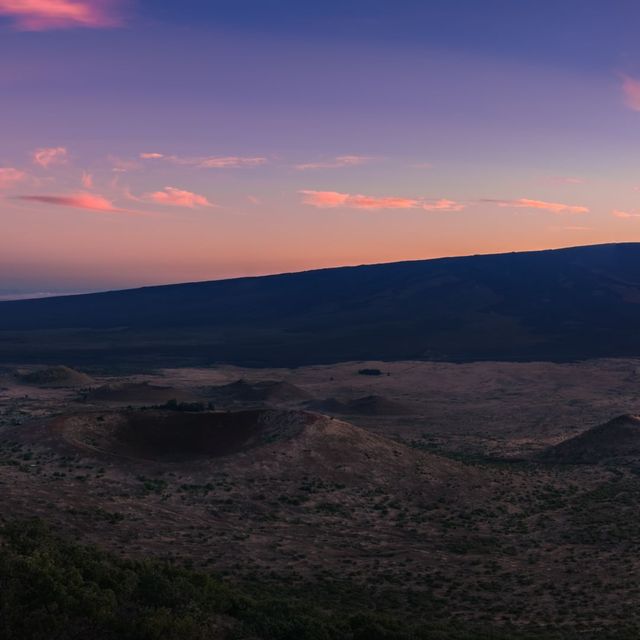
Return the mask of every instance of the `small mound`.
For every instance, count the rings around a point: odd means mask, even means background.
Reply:
[[[302,389],[290,383],[283,381],[261,381],[252,383],[242,379],[233,383],[208,389],[209,394],[220,401],[247,403],[257,403],[300,402],[309,400],[312,396]]]
[[[315,418],[305,423],[305,428],[294,437],[289,438],[273,447],[258,448],[253,451],[248,461],[260,477],[267,475],[288,477],[310,474],[340,482],[363,482],[366,486],[407,483],[414,489],[418,486],[425,490],[425,482],[440,481],[465,472],[461,464],[436,455],[410,448],[403,444],[370,432],[345,421],[315,414]]]
[[[86,374],[65,366],[54,366],[56,367],[43,368],[28,372],[18,372],[17,377],[22,383],[37,386],[54,388],[59,387],[85,387],[91,385],[93,382],[92,378]]]
[[[165,403],[171,400],[181,401],[191,399],[191,397],[186,391],[172,387],[158,386],[146,382],[140,383],[123,383],[107,384],[92,390],[85,395],[84,399],[90,401],[121,403],[143,403],[156,404]]]
[[[543,461],[564,464],[597,464],[605,462],[633,463],[640,462],[640,417],[633,415],[623,415],[549,448],[542,452],[538,458]]]
[[[344,401],[334,398],[329,398],[325,400],[308,403],[308,407],[321,412],[332,414],[374,416],[399,415],[404,415],[409,413],[408,408],[404,405],[381,396],[375,395],[371,395],[348,401]]]

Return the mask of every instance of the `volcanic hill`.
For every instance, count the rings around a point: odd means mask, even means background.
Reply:
[[[566,464],[583,464],[614,463],[640,464],[640,417],[635,415],[622,415],[604,424],[591,428],[585,432],[547,449],[539,456],[542,461]]]

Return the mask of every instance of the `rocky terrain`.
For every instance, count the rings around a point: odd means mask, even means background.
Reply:
[[[0,401],[0,487],[3,493],[3,519],[40,517],[56,531],[131,558],[167,558],[226,575],[240,585],[247,581],[318,589],[328,599],[335,589],[364,593],[375,602],[393,602],[392,610],[445,623],[453,616],[466,624],[518,633],[567,633],[635,627],[640,582],[634,581],[640,556],[640,477],[636,474],[638,421],[633,415],[639,383],[637,360],[605,360],[571,364],[514,364],[356,363],[295,369],[250,370],[232,367],[163,370],[126,377],[91,370],[89,387],[35,385],[8,368],[3,374]],[[365,367],[382,370],[383,375],[364,376],[357,373]]]

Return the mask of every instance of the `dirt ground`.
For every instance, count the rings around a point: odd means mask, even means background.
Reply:
[[[229,366],[198,369],[166,369],[122,379],[92,372],[92,388],[48,388],[25,384],[7,367],[0,379],[0,488],[3,498],[2,518],[41,516],[62,531],[128,555],[173,557],[237,576],[290,581],[345,580],[398,598],[398,607],[433,607],[434,617],[455,615],[471,621],[576,629],[634,622],[640,589],[640,478],[632,467],[542,465],[526,460],[538,451],[624,413],[639,413],[640,360],[600,360],[569,364],[499,363],[358,362],[296,369],[243,369]],[[172,425],[206,422],[210,411],[240,411],[260,405],[260,441],[244,448],[245,434],[223,455],[163,456],[148,454],[155,448],[127,449],[119,439],[121,425],[150,424],[168,414]],[[202,407],[157,408],[175,390],[176,396],[198,401]],[[355,414],[318,415],[317,405],[354,408]],[[125,400],[93,390],[126,386]],[[379,370],[379,375],[362,375],[364,369]],[[162,445],[176,441],[173,433]],[[402,407],[397,416],[389,408]]]

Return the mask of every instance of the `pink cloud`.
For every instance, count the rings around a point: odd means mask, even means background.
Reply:
[[[33,152],[33,162],[46,169],[53,165],[66,163],[68,155],[67,149],[63,147],[57,147],[53,148],[40,148]]]
[[[303,195],[303,203],[320,208],[333,208],[342,206],[346,206],[350,197],[349,194],[344,194],[336,192],[326,191],[320,191],[304,190],[299,192]]]
[[[255,196],[251,195],[248,195],[247,198],[248,202],[253,205],[257,206],[261,204],[261,202],[259,198]]]
[[[500,207],[537,209],[547,211],[556,214],[582,214],[590,212],[587,207],[575,205],[570,205],[524,198],[504,201],[502,200],[487,200],[487,202],[494,202]]]
[[[464,209],[466,205],[452,200],[446,199],[440,199],[433,202],[427,202],[421,205],[424,210],[429,211],[460,211]]]
[[[61,206],[105,213],[133,213],[126,210],[116,208],[111,201],[101,196],[83,192],[66,195],[20,196],[18,199],[25,201]]]
[[[299,170],[307,170],[328,168],[330,169],[361,165],[373,160],[374,158],[366,156],[352,155],[337,156],[334,160],[327,162],[321,162],[301,164],[295,165],[295,168]]]
[[[0,168],[0,188],[7,188],[12,186],[20,182],[26,178],[26,174],[25,173],[14,168]]]
[[[190,208],[205,207],[211,207],[216,206],[204,196],[172,187],[165,187],[164,190],[147,194],[142,198],[163,205],[178,206]]]
[[[226,156],[185,157],[173,155],[166,155],[158,153],[141,153],[140,158],[144,160],[149,160],[160,159],[175,164],[186,166],[192,166],[202,168],[209,168],[218,169],[233,168],[256,167],[267,163],[267,158],[263,157]]]
[[[0,16],[11,17],[16,28],[22,30],[39,31],[55,29],[81,27],[90,28],[101,28],[118,26],[121,22],[121,17],[118,10],[121,3],[117,0],[0,0]]]
[[[416,208],[419,204],[419,200],[399,197],[373,197],[361,195],[348,196],[347,205],[353,208],[362,209],[409,209]]]
[[[299,192],[303,195],[303,203],[318,208],[332,208],[343,207],[355,209],[373,210],[392,209],[396,210],[409,209],[422,209],[426,211],[459,211],[465,208],[465,205],[452,200],[442,199],[434,201],[429,201],[422,199],[399,197],[375,197],[358,194],[357,195],[328,191],[303,190]]]
[[[633,211],[613,210],[610,214],[614,217],[622,219],[628,219],[640,217],[640,213]]]
[[[631,109],[635,111],[640,111],[640,81],[637,80],[623,74],[622,79],[622,88],[625,104]]]

